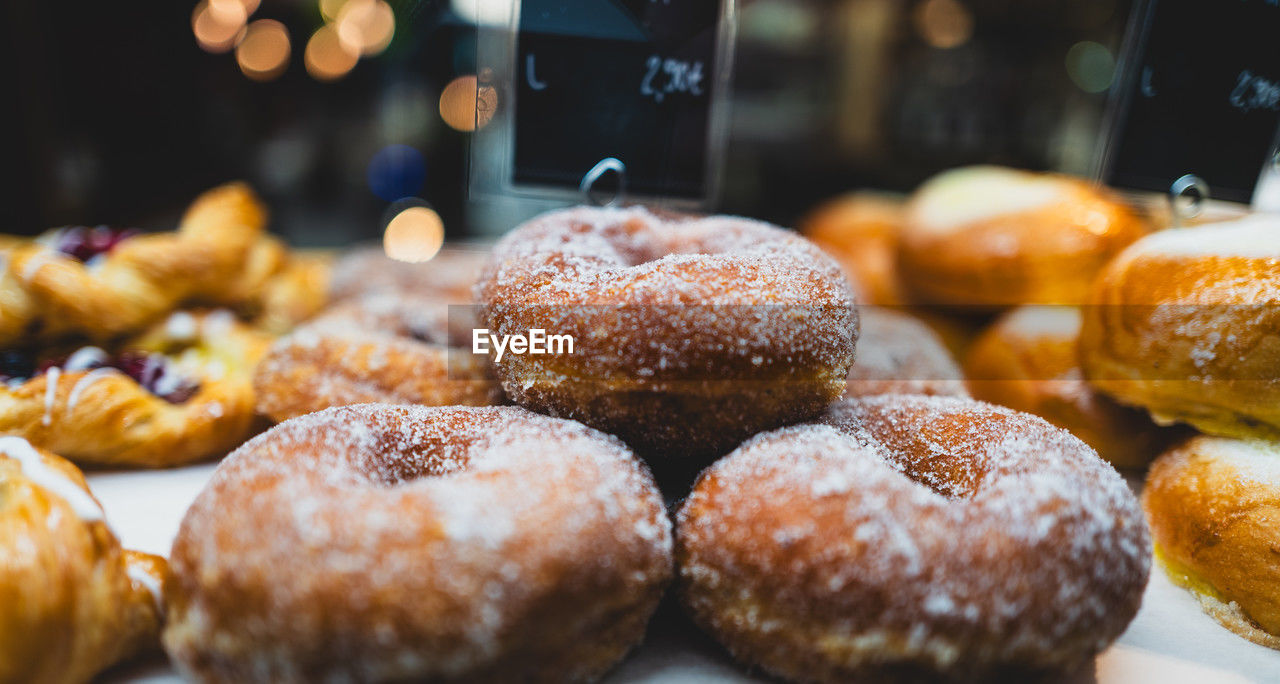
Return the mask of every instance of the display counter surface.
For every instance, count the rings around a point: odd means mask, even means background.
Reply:
[[[1238,638],[1202,613],[1193,597],[1170,583],[1162,572],[1155,570],[1147,588],[1141,610],[1117,643],[1097,660],[1096,677],[1080,676],[1078,681],[1108,683],[1151,681],[1173,683],[1280,681],[1280,653]],[[126,547],[166,556],[183,514],[213,472],[216,464],[202,464],[169,470],[153,471],[89,472],[88,483],[105,508],[108,519]],[[605,680],[608,684],[670,681],[691,682],[744,682],[767,681],[734,664],[726,653],[689,623],[669,599],[652,621],[646,642]],[[180,678],[161,657],[110,670],[102,682],[180,682]]]

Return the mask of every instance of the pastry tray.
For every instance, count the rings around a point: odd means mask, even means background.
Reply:
[[[1162,572],[1154,570],[1138,615],[1115,645],[1098,658],[1095,671],[1081,674],[1078,681],[1103,683],[1158,682],[1164,684],[1222,682],[1280,682],[1280,653],[1241,639],[1202,613],[1193,597],[1172,585]],[[102,471],[88,473],[90,486],[103,505],[110,523],[126,547],[166,556],[183,514],[210,476],[216,464],[203,464],[159,471]],[[604,680],[607,684],[650,682],[761,682],[770,680],[734,664],[727,654],[688,622],[669,598],[652,621],[646,641]],[[166,683],[182,681],[161,655],[110,670],[100,681]],[[1140,482],[1131,477],[1130,483],[1136,488]]]

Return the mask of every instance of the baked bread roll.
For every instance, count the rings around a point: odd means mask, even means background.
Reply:
[[[912,295],[925,303],[995,309],[1022,304],[1079,304],[1085,301],[1093,277],[1111,257],[1146,232],[1146,226],[1135,212],[1111,193],[1079,179],[981,165],[944,172],[922,185],[909,200],[899,246],[899,270]]]

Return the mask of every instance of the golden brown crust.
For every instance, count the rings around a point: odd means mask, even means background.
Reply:
[[[1081,359],[1086,375],[1094,385],[1122,402],[1145,408],[1159,423],[1186,422],[1206,433],[1239,438],[1280,438],[1280,306],[1280,248],[1275,247],[1276,222],[1264,216],[1222,224],[1162,231],[1135,244],[1109,264],[1094,286],[1091,306],[1086,309],[1081,340]]]
[[[532,682],[591,681],[615,664],[640,637],[672,573],[670,525],[661,498],[642,464],[617,440],[575,423],[540,416],[514,407],[477,408],[369,405],[330,409],[282,423],[228,456],[186,515],[173,548],[165,647],[185,676],[205,681],[525,681]]]
[[[650,459],[691,463],[723,452],[755,432],[804,419],[820,411],[844,390],[858,328],[850,286],[834,262],[808,241],[766,224],[734,217],[660,217],[643,208],[599,209],[580,207],[538,216],[509,234],[496,247],[476,290],[491,336],[526,335],[533,329],[573,338],[573,353],[509,354],[494,361],[504,388],[515,402],[554,415],[572,418],[619,436]]]
[[[292,334],[276,341],[255,371],[254,380],[258,412],[277,422],[329,407],[372,402],[399,404],[485,406],[504,403],[503,394],[486,357],[474,355],[459,346],[467,333],[449,330],[448,307],[433,299],[403,295],[368,295],[340,302]]]
[[[286,251],[281,243],[264,235],[266,214],[257,198],[245,183],[230,183],[205,192],[192,203],[177,231],[139,235],[124,240],[90,265],[59,253],[37,239],[9,247],[0,282],[0,344],[12,346],[75,337],[104,341],[139,332],[169,312],[188,304],[240,306],[257,301],[269,279],[285,264]]]
[[[270,333],[277,335],[287,333],[299,324],[318,314],[329,302],[328,290],[334,259],[333,255],[324,251],[295,251],[289,255],[283,266],[264,283],[261,294],[251,312],[254,325]]]
[[[911,679],[976,681],[1078,668],[1111,644],[1136,613],[1149,572],[1149,545],[1140,509],[1123,480],[1078,440],[1038,418],[968,399],[888,395],[838,403],[819,421],[759,435],[705,471],[677,515],[677,559],[684,599],[695,619],[741,660],[793,681],[837,682]]]
[[[1092,279],[1111,257],[1148,230],[1139,216],[1115,196],[1080,180],[1062,176],[1040,175],[990,167],[975,167],[945,172],[920,188],[909,204],[899,248],[899,266],[903,280],[920,300],[933,304],[999,308],[1022,304],[1080,304],[1085,301]]]
[[[199,390],[187,400],[175,404],[160,398],[123,373],[99,370],[49,371],[13,387],[0,386],[0,434],[18,435],[82,464],[134,467],[170,467],[225,453],[250,435],[255,424],[250,371],[269,343],[266,338],[236,321],[225,311],[196,316],[178,311],[170,320],[186,317],[195,339],[172,339],[167,321],[122,348],[169,354],[180,372],[199,382]]]
[[[0,548],[4,549],[4,562],[0,564],[0,665],[0,681],[39,684],[80,684],[114,663],[145,650],[157,648],[161,620],[160,603],[151,591],[161,589],[166,563],[159,557],[122,550],[118,541],[103,521],[79,471],[66,461],[46,451],[30,449],[26,457],[35,455],[40,464],[20,461],[17,451],[26,451],[17,437],[0,438]],[[80,505],[90,507],[87,516],[60,493],[45,486],[51,473],[63,485],[84,493]],[[44,478],[31,472],[44,468]]]
[[[1165,454],[1152,465],[1142,497],[1159,557],[1173,580],[1197,593],[1209,613],[1234,632],[1263,645],[1278,649],[1280,630],[1280,528],[1275,524],[1280,510],[1280,451],[1274,444],[1198,436]]]
[[[903,218],[902,200],[866,193],[851,193],[823,204],[801,223],[800,231],[838,260],[854,286],[860,305],[896,306],[907,304],[907,299],[897,275],[897,249]]]
[[[1091,388],[1085,380],[1079,364],[1077,347],[1080,325],[1080,309],[1073,307],[1022,307],[1008,312],[989,327],[970,348],[964,364],[970,392],[979,399],[1038,415],[1072,433],[1094,448],[1102,458],[1119,468],[1141,468],[1183,432],[1154,425],[1144,412],[1119,404]]]

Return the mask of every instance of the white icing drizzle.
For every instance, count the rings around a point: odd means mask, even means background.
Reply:
[[[66,413],[70,414],[77,404],[82,393],[90,386],[104,377],[119,372],[113,368],[99,368],[91,371],[77,381],[70,392],[66,408]]]
[[[150,593],[158,613],[164,615],[164,604],[162,587],[159,581],[152,575],[136,565],[126,565],[126,572],[130,580],[140,585]]]
[[[61,373],[61,369],[55,366],[48,369],[46,376],[46,384],[44,402],[44,411],[41,421],[42,425],[46,426],[50,425],[52,418],[52,412],[56,397],[57,386]]]
[[[196,319],[189,312],[176,312],[167,319],[165,327],[165,333],[168,338],[175,341],[185,341],[195,339],[198,333],[198,325]]]
[[[83,489],[64,475],[46,464],[40,455],[26,439],[14,436],[2,436],[0,440],[0,454],[18,461],[22,470],[31,482],[60,497],[68,504],[80,519],[86,522],[105,521],[103,510],[95,500]]]
[[[162,369],[160,376],[156,381],[153,388],[152,393],[162,397],[170,394],[176,391],[182,385],[182,378],[171,366],[166,359],[162,359],[159,363]]]
[[[100,348],[93,346],[87,346],[79,349],[70,355],[62,367],[67,372],[85,370],[104,363],[108,360],[108,356],[105,351]]]
[[[231,311],[224,309],[219,309],[209,313],[204,316],[200,332],[207,337],[212,337],[223,336],[230,333],[236,322],[236,317]]]

